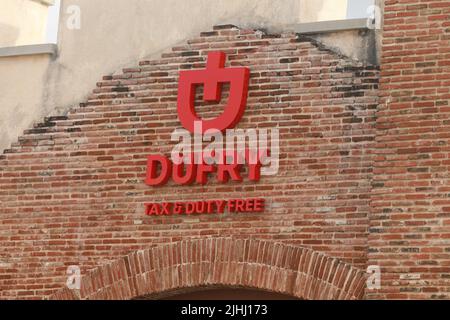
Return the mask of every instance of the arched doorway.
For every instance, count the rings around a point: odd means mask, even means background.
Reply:
[[[155,300],[178,301],[190,300],[191,301],[201,300],[206,301],[228,301],[232,300],[236,301],[243,300],[263,301],[280,300],[299,300],[299,298],[284,294],[260,290],[254,289],[222,287],[201,287],[193,289],[175,291],[171,292],[166,292],[160,295],[153,295],[150,297],[145,296],[136,298],[135,300],[146,300],[150,299]]]
[[[163,296],[167,293],[180,292],[197,288],[238,288],[284,295],[301,299],[363,299],[366,273],[336,259],[312,250],[292,245],[263,240],[222,238],[188,240],[157,246],[131,254],[94,270],[81,278],[81,290],[75,291],[65,288],[51,296],[50,299],[84,299],[91,300],[102,299],[127,300],[142,297],[153,299]]]

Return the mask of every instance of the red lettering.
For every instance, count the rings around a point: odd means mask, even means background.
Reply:
[[[246,150],[246,160],[248,164],[249,170],[249,180],[252,181],[260,181],[261,175],[261,171],[262,165],[261,161],[262,153],[265,153],[265,151],[260,152],[257,154],[252,153],[250,150]]]
[[[229,152],[226,157],[224,154],[223,163],[218,165],[212,164],[207,164],[203,158],[202,154],[191,155],[191,163],[187,164],[173,164],[169,158],[161,155],[153,155],[148,157],[146,180],[146,184],[153,187],[165,185],[171,176],[174,182],[179,185],[189,185],[195,182],[202,185],[207,184],[209,174],[216,173],[218,182],[222,183],[226,183],[230,180],[237,182],[243,182],[243,177],[241,173],[242,167],[238,160],[239,155],[236,151],[232,157]],[[262,167],[261,160],[262,153],[256,155],[247,150],[245,152],[245,159],[240,159],[248,164],[248,177],[249,181],[259,181],[261,177],[261,171]],[[194,164],[194,157],[201,160],[201,164]]]
[[[185,208],[186,206],[185,211],[188,216],[189,215],[193,214],[195,211],[196,207],[194,202],[188,202],[187,204],[186,202]]]
[[[161,214],[164,215],[170,215],[170,211],[171,203],[163,203],[162,206]]]
[[[208,214],[210,214],[214,213],[214,211],[213,206],[215,202],[213,201],[207,201],[207,210],[206,210]]]
[[[147,209],[146,211],[147,215],[151,216],[160,215],[159,205],[157,204],[149,204],[147,205]]]
[[[162,156],[158,155],[153,155],[148,157],[147,167],[147,171],[146,184],[150,186],[160,186],[165,184],[169,181],[172,165],[172,164],[167,157]],[[158,164],[160,167],[160,171],[158,176]]]
[[[193,183],[195,181],[197,173],[197,167],[193,164],[181,164],[177,165],[173,165],[173,178],[174,182],[180,185],[189,185]]]
[[[203,163],[203,164],[198,165],[197,170],[197,178],[196,180],[198,184],[206,185],[208,178],[208,174],[216,171],[216,167],[212,165],[209,165],[204,162]]]
[[[231,164],[227,164],[227,157],[228,156],[224,155],[224,160],[223,164],[219,165],[217,171],[217,179],[219,182],[226,183],[228,182],[230,178],[234,181],[238,182],[242,182],[243,181],[242,177],[240,173],[242,167],[243,166],[237,163]]]
[[[260,212],[264,211],[265,203],[265,199],[256,199],[255,202],[254,207],[254,211],[256,212]]]
[[[202,122],[202,134],[211,129],[215,129],[221,131],[235,127],[244,114],[247,100],[250,72],[249,68],[225,68],[225,64],[226,56],[224,52],[210,52],[205,70],[184,71],[180,72],[179,80],[178,105],[178,113],[181,124],[191,133],[195,133],[194,124],[197,120]],[[204,100],[212,102],[220,102],[223,83],[230,83],[229,101],[222,114],[215,119],[205,120],[199,118],[195,110],[195,87],[204,83]]]
[[[178,214],[179,215],[183,213],[183,204],[181,203],[176,203],[174,204],[174,208],[173,210],[174,214]]]
[[[195,213],[198,214],[202,214],[206,212],[206,206],[205,202],[197,202],[195,206]]]
[[[225,201],[221,200],[219,201],[215,201],[215,204],[217,209],[217,213],[222,214],[226,211],[225,210],[226,205]]]
[[[229,200],[228,203],[228,211],[230,212],[234,212],[235,208],[235,201],[237,200]]]
[[[160,216],[164,215],[168,216],[173,214],[180,215],[187,214],[185,215],[200,214],[211,214],[215,213],[220,214],[224,214],[226,207],[229,212],[241,213],[250,212],[263,212],[265,204],[265,199],[233,199],[228,201],[220,200],[216,200],[189,202],[178,202],[172,203],[168,202],[164,202],[160,204],[153,203],[145,204],[146,210],[146,215],[151,216]]]
[[[235,209],[236,212],[245,212],[245,201],[243,200],[236,200],[236,204]]]

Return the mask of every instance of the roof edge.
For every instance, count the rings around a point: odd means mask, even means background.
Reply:
[[[330,32],[334,32],[352,30],[359,30],[357,29],[365,30],[369,30],[368,23],[368,19],[363,18],[361,19],[350,19],[342,20],[324,21],[308,23],[301,23],[288,26],[297,33],[302,34],[313,34]]]
[[[47,54],[52,56],[56,55],[57,49],[57,44],[46,43],[48,44],[42,44],[28,45],[20,46],[6,47],[0,48],[0,57],[12,57],[21,56],[34,55]]]

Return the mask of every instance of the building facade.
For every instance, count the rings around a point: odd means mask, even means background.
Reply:
[[[450,290],[449,148],[450,52],[450,4],[443,0],[392,0],[378,3],[382,31],[365,21],[301,23],[278,31],[246,26],[245,17],[240,14],[241,26],[210,15],[215,26],[165,50],[161,54],[143,59],[133,51],[135,64],[102,77],[80,105],[46,117],[25,131],[0,157],[0,299],[154,299],[212,289],[245,289],[304,299],[448,299]],[[178,128],[186,127],[187,109],[202,119],[217,119],[234,107],[237,89],[240,93],[239,111],[231,123],[214,122],[220,129],[278,130],[279,167],[274,174],[259,176],[251,165],[241,171],[242,179],[236,178],[238,168],[198,166],[197,178],[183,183],[172,177],[151,184],[165,169],[152,171],[149,156],[170,156],[177,142],[171,138]],[[203,79],[204,88],[181,85],[186,77],[196,77],[206,70],[214,77],[224,77],[231,70],[249,74],[240,84],[218,85],[226,80]],[[73,81],[64,83],[64,95],[70,97],[88,82],[74,75]],[[189,174],[187,169],[173,172],[173,176]],[[79,286],[66,285],[71,278]],[[176,203],[185,209],[176,213]]]

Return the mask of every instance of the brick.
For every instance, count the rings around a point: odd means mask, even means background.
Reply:
[[[379,142],[384,146],[397,141],[387,134],[379,137],[388,141],[376,141],[378,127],[382,128],[392,116],[399,116],[408,124],[433,126],[446,119],[436,116],[436,110],[429,110],[430,119],[410,119],[400,111],[412,107],[409,103],[397,101],[403,109],[394,109],[376,122],[376,101],[379,67],[361,64],[332,53],[318,43],[307,39],[298,40],[296,34],[270,35],[255,31],[239,30],[233,26],[220,26],[167,52],[158,60],[137,62],[137,66],[123,70],[121,74],[103,77],[85,103],[65,116],[47,118],[48,127],[31,129],[0,160],[1,241],[0,260],[16,257],[10,269],[0,274],[0,298],[44,298],[55,292],[54,298],[77,298],[76,294],[68,290],[57,292],[65,286],[66,268],[45,268],[49,259],[62,266],[80,265],[84,278],[80,298],[129,298],[134,295],[216,280],[239,285],[249,281],[263,289],[291,293],[299,297],[329,298],[362,298],[364,293],[360,288],[368,258],[366,243],[371,201],[371,155]],[[257,185],[235,184],[221,186],[212,182],[205,187],[184,188],[171,185],[155,190],[144,185],[146,158],[151,153],[167,154],[171,151],[170,133],[180,126],[176,111],[178,71],[185,69],[204,68],[206,54],[212,43],[229,53],[227,63],[250,66],[252,72],[248,106],[239,128],[281,128],[281,160],[280,175],[264,179]],[[147,202],[240,198],[244,191],[247,197],[265,197],[270,207],[264,214],[188,217],[184,218],[156,219],[145,216],[143,206]],[[436,154],[445,153],[445,147],[431,141],[422,145],[407,144],[389,153],[379,152],[389,164],[393,155]],[[436,172],[425,163],[426,159],[418,159],[413,171],[403,170],[414,177]],[[380,165],[376,193],[388,190],[384,177],[397,174]],[[200,103],[201,116],[215,116],[219,111]],[[413,51],[394,44],[391,49],[402,57]],[[245,258],[238,250],[237,237],[245,242]],[[205,254],[199,239],[208,240],[211,253]],[[427,201],[402,197],[394,201]],[[35,250],[29,239],[41,244],[40,250]],[[296,249],[296,258],[290,258],[291,247]],[[438,100],[445,102],[449,99],[442,93]],[[433,88],[442,83],[431,78]],[[400,98],[411,94],[395,91]],[[133,253],[142,249],[143,255]],[[350,273],[353,283],[346,279]]]
[[[388,97],[388,102],[380,105],[378,122],[377,139],[383,140],[374,151],[374,177],[376,181],[376,200],[371,209],[371,226],[390,226],[391,227],[370,229],[368,265],[382,265],[382,273],[390,276],[384,277],[382,290],[366,291],[367,299],[449,299],[448,290],[439,285],[438,272],[430,268],[418,268],[418,266],[434,266],[448,263],[448,256],[441,259],[430,259],[429,254],[420,254],[430,249],[442,251],[445,245],[437,240],[443,235],[433,229],[435,224],[445,224],[444,217],[440,215],[449,207],[438,203],[439,199],[449,196],[437,186],[449,184],[445,176],[433,177],[430,173],[439,172],[444,165],[443,152],[437,145],[449,143],[448,137],[442,138],[430,128],[446,128],[450,114],[447,110],[438,111],[434,107],[438,104],[447,105],[450,97],[440,98],[436,92],[445,91],[446,84],[435,80],[441,77],[443,71],[439,67],[448,66],[448,57],[438,54],[438,49],[431,48],[432,43],[439,42],[439,49],[446,53],[450,48],[450,41],[445,36],[445,24],[449,16],[440,9],[448,6],[447,2],[434,0],[426,1],[403,0],[403,1],[385,1],[385,15],[386,25],[382,49],[384,53],[381,63],[383,69],[388,71],[382,75],[382,82],[392,84],[395,80],[396,86],[388,85],[380,87],[380,96]],[[402,281],[406,274],[428,279],[426,287]],[[390,252],[401,252],[401,257],[396,258],[378,253],[385,251],[388,244]],[[371,237],[374,232],[383,239],[393,239],[387,243],[378,241],[379,237]],[[401,228],[392,228],[401,220],[405,225]],[[405,55],[402,59],[390,59],[394,55]],[[417,18],[397,19],[401,16],[421,17]],[[398,188],[392,188],[393,181],[398,181]],[[406,155],[415,162],[404,161]],[[403,90],[405,88],[414,88],[414,92]],[[390,71],[394,69],[401,70],[401,73]],[[414,239],[421,239],[413,245]],[[406,75],[418,75],[412,78]],[[403,215],[395,214],[404,211]],[[412,135],[415,131],[420,135]]]

